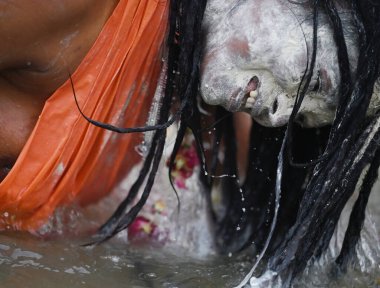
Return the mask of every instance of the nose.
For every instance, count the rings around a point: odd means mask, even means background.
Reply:
[[[278,95],[272,100],[272,102],[271,109],[269,115],[269,119],[271,123],[271,126],[277,127],[285,125],[288,121],[292,111],[294,101],[293,97],[289,96],[290,95],[286,93],[282,93]]]
[[[286,93],[282,92],[277,95],[268,96],[268,99],[261,99],[266,96],[259,96],[263,93],[258,92],[258,96],[259,95],[253,107],[250,111],[251,116],[258,122],[262,125],[270,127],[279,127],[285,125],[288,121],[291,114],[294,103],[294,99]]]

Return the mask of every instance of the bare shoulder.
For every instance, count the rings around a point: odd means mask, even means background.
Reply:
[[[0,0],[0,39],[4,39],[0,43],[0,67],[4,69],[9,68],[6,66],[12,66],[17,65],[18,60],[33,53],[41,43],[45,41],[54,33],[61,29],[65,22],[72,9],[69,4],[76,1],[63,0],[65,1],[23,0]]]
[[[56,40],[55,38],[64,37],[72,32],[81,28],[92,30],[88,26],[88,22],[98,23],[93,18],[100,18],[99,21],[103,23],[102,18],[108,17],[109,11],[113,9],[115,0],[98,1],[92,0],[0,0],[0,40],[0,69],[8,65],[13,65],[15,60],[22,58],[28,55],[32,57],[34,53],[41,53],[41,46],[49,44],[48,42]]]
[[[12,83],[30,83],[32,87],[39,83],[40,78],[44,85],[50,84],[47,90],[54,91],[67,77],[67,70],[72,70],[77,67],[94,42],[105,22],[115,7],[117,0],[48,0],[0,0],[0,74]],[[54,79],[53,84],[48,78]],[[17,72],[17,78],[14,73]]]

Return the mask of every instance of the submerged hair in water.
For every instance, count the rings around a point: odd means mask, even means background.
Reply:
[[[379,77],[380,45],[380,6],[370,1],[347,1],[351,6],[355,21],[359,42],[359,56],[355,74],[351,76],[347,49],[343,35],[343,30],[340,19],[333,1],[322,1],[319,7],[319,1],[314,1],[314,10],[320,9],[327,14],[334,32],[334,36],[338,49],[338,57],[341,79],[339,90],[337,113],[331,127],[325,150],[316,165],[312,167],[312,171],[299,205],[295,221],[274,253],[270,256],[269,267],[280,274],[285,279],[285,283],[289,283],[295,275],[303,270],[309,260],[313,257],[318,257],[326,250],[342,211],[345,205],[353,193],[360,177],[366,166],[370,164],[370,170],[366,173],[365,181],[360,190],[360,196],[351,215],[351,219],[344,242],[342,251],[338,262],[344,264],[350,248],[354,247],[359,238],[360,228],[364,219],[363,215],[366,205],[366,200],[376,177],[379,164],[378,157],[378,139],[380,131],[380,123],[378,115],[370,119],[365,116],[374,90],[374,86]],[[288,129],[293,124],[290,122]],[[314,22],[318,21],[315,16]]]
[[[218,151],[223,150],[225,156],[221,168],[224,174],[235,176],[221,179],[223,199],[226,207],[224,215],[214,215],[216,242],[222,253],[240,251],[253,243],[268,261],[268,268],[276,272],[283,280],[284,286],[289,286],[296,275],[304,270],[310,259],[318,258],[327,248],[344,206],[352,195],[361,175],[366,171],[359,197],[353,209],[341,252],[336,261],[343,269],[359,238],[365,215],[364,211],[380,164],[379,140],[380,134],[380,119],[377,114],[367,118],[366,113],[374,90],[374,86],[380,75],[380,5],[370,0],[355,1],[351,0],[344,1],[351,9],[358,38],[359,56],[357,65],[352,75],[340,16],[332,0],[315,0],[307,2],[312,4],[314,27],[313,50],[287,127],[279,128],[267,128],[254,123],[251,133],[247,178],[241,186],[237,180],[236,147],[234,132],[233,117],[228,117],[229,113],[220,108],[215,109],[215,120],[224,119],[215,125],[214,142],[209,168],[212,174],[216,171]],[[121,133],[137,132],[154,130],[151,144],[138,178],[125,199],[107,222],[100,229],[95,242],[102,242],[129,226],[140,211],[149,196],[163,151],[167,127],[178,119],[180,124],[171,160],[172,165],[188,127],[192,130],[197,140],[199,157],[204,161],[200,123],[200,115],[196,102],[199,80],[199,65],[201,57],[201,24],[207,0],[170,0],[169,31],[167,41],[168,48],[167,77],[165,92],[156,126],[137,129],[121,129],[89,119],[95,125]],[[318,129],[302,129],[293,123],[311,81],[316,56],[318,19],[320,13],[326,14],[332,28],[337,48],[341,80],[337,97],[338,101],[336,116],[331,126]],[[179,111],[169,120],[173,95],[180,99]],[[207,189],[212,189],[214,179],[209,174],[200,176]],[[143,193],[135,206],[129,207],[138,194],[139,188],[143,188]],[[276,211],[276,201],[279,207]]]

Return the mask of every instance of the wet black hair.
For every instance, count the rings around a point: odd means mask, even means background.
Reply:
[[[156,126],[123,129],[89,119],[94,125],[120,133],[153,131],[153,138],[139,175],[125,199],[110,218],[98,231],[94,242],[99,243],[110,238],[130,225],[146,202],[153,184],[165,143],[166,128],[176,121],[180,123],[170,163],[172,167],[186,131],[189,127],[196,139],[199,156],[207,173],[201,173],[200,178],[207,192],[208,202],[211,207],[210,193],[216,181],[220,183],[225,209],[223,214],[213,213],[216,244],[222,253],[237,252],[253,245],[267,261],[267,268],[276,272],[283,280],[284,286],[289,286],[296,275],[303,271],[310,260],[318,258],[327,248],[342,211],[355,189],[361,175],[365,174],[358,198],[352,211],[342,248],[336,262],[343,270],[360,236],[360,232],[364,221],[366,205],[380,165],[380,119],[378,114],[367,116],[367,110],[374,90],[374,86],[380,75],[380,4],[372,0],[352,0],[340,1],[349,6],[354,19],[359,53],[357,64],[352,74],[340,16],[332,0],[316,0],[308,1],[312,10],[314,27],[313,44],[309,62],[299,89],[292,114],[286,127],[268,128],[254,122],[251,130],[247,178],[243,183],[239,183],[237,164],[234,119],[230,113],[219,107],[214,109],[215,132],[213,136],[211,155],[205,156],[202,137],[202,116],[198,108],[199,68],[202,55],[202,20],[207,0],[170,0],[167,69],[165,92]],[[306,129],[295,124],[295,120],[312,78],[315,64],[318,34],[317,30],[320,13],[326,14],[334,34],[341,78],[337,97],[338,101],[335,119],[331,125],[323,128]],[[211,176],[217,171],[231,176],[218,179]],[[130,206],[137,196],[140,189],[144,189],[135,206]],[[219,164],[217,155],[224,152],[224,160]],[[172,104],[174,95],[179,102],[177,106]]]
[[[85,119],[94,125],[118,133],[131,133],[152,131],[153,135],[148,152],[144,159],[143,164],[138,177],[130,189],[127,196],[120,204],[108,221],[100,227],[91,244],[98,244],[107,240],[128,227],[136,217],[148,199],[163,153],[166,137],[166,129],[175,122],[179,122],[179,127],[170,163],[169,175],[174,164],[175,158],[188,128],[192,130],[198,142],[198,154],[202,156],[201,140],[198,132],[200,125],[200,115],[197,107],[196,96],[198,92],[199,76],[199,69],[202,49],[201,42],[201,26],[207,0],[199,0],[189,1],[183,0],[170,0],[168,33],[166,43],[168,51],[166,71],[164,95],[161,100],[160,107],[160,112],[157,118],[157,124],[143,127],[121,128],[108,123],[103,123],[90,118],[83,114],[78,104],[78,108]],[[179,102],[178,109],[170,115],[173,105],[173,98],[177,98]],[[142,193],[136,204],[131,207],[138,196],[141,188]]]
[[[238,250],[253,243],[268,261],[268,268],[282,278],[283,287],[290,286],[295,276],[304,270],[310,259],[318,259],[327,249],[342,211],[355,189],[361,175],[365,173],[364,179],[359,192],[359,196],[352,211],[341,251],[336,261],[340,269],[345,270],[349,259],[359,239],[369,195],[378,176],[379,160],[379,114],[370,117],[366,115],[375,84],[379,79],[380,57],[380,5],[371,1],[345,1],[350,8],[354,18],[359,50],[358,62],[352,75],[341,20],[333,1],[308,1],[313,4],[313,20],[314,24],[313,47],[310,63],[300,87],[287,128],[267,128],[254,124],[251,133],[251,145],[249,178],[243,185],[244,199],[249,199],[249,213],[242,213],[241,208],[245,203],[235,198],[225,220],[221,225],[221,239],[232,250]],[[296,116],[310,83],[315,64],[318,22],[320,13],[326,13],[332,27],[337,48],[341,80],[337,97],[338,103],[335,118],[331,126],[318,129],[302,129],[295,124]],[[238,230],[232,228],[239,223],[245,224]],[[275,204],[279,209],[276,213]]]

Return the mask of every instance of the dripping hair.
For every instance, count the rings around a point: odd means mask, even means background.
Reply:
[[[341,80],[337,96],[338,102],[335,118],[331,126],[326,144],[323,153],[315,164],[310,167],[311,173],[301,197],[296,216],[294,222],[285,236],[270,256],[269,267],[283,277],[285,285],[290,284],[293,278],[306,267],[309,260],[313,258],[319,258],[327,248],[343,209],[349,199],[353,194],[360,177],[369,165],[359,192],[359,197],[351,213],[349,225],[345,236],[342,249],[337,261],[344,269],[348,258],[359,238],[364,219],[364,214],[369,194],[376,178],[379,165],[379,150],[378,139],[380,131],[380,119],[376,113],[373,117],[366,117],[369,104],[374,91],[375,82],[379,79],[380,59],[380,6],[368,0],[358,1],[346,1],[351,9],[355,23],[356,32],[358,36],[359,55],[353,76],[350,71],[350,63],[341,20],[333,1],[329,0],[323,1],[314,0],[314,44],[317,40],[318,10],[326,14],[333,30],[333,34],[337,48],[338,61]],[[292,139],[291,129],[293,125],[293,120],[291,116],[284,141],[289,144]],[[301,90],[300,99],[305,96]],[[311,76],[307,76],[306,85],[308,80]],[[313,71],[313,64],[309,71]],[[296,103],[294,112],[298,108]]]
[[[268,268],[281,277],[284,288],[290,286],[295,276],[304,270],[309,261],[317,259],[326,251],[343,209],[354,192],[360,177],[364,173],[364,179],[359,191],[359,196],[352,210],[342,249],[336,261],[340,269],[344,271],[358,241],[364,221],[367,202],[377,175],[380,162],[379,140],[380,132],[380,119],[378,113],[370,117],[366,114],[376,83],[379,79],[380,59],[380,5],[368,0],[356,1],[340,1],[350,8],[354,21],[355,32],[358,37],[359,58],[353,74],[351,74],[349,58],[341,20],[333,0],[314,0],[306,2],[313,9],[313,42],[310,61],[303,77],[287,127],[277,128],[265,128],[254,122],[251,132],[251,141],[249,155],[248,177],[241,187],[231,184],[234,179],[225,179],[224,194],[228,200],[228,207],[224,217],[218,224],[217,243],[224,251],[239,251],[253,243],[260,255],[249,275],[252,276],[260,259],[267,258]],[[295,124],[296,115],[305,96],[313,75],[317,50],[318,22],[321,13],[325,14],[329,21],[337,48],[337,55],[341,79],[336,97],[338,101],[335,118],[331,126],[317,129],[303,129]],[[242,188],[244,202],[237,189]],[[248,278],[241,284],[248,282]]]

